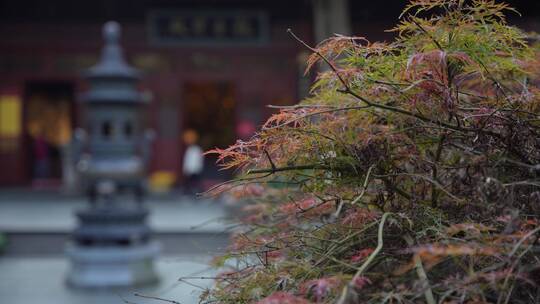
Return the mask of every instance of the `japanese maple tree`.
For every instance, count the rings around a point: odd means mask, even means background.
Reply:
[[[235,233],[227,255],[216,259],[216,266],[229,269],[216,279],[215,286],[203,294],[202,301],[209,303],[540,303],[540,268],[538,239],[540,207],[540,105],[538,52],[524,32],[506,23],[504,13],[517,13],[505,4],[489,0],[413,0],[407,5],[395,29],[396,40],[388,43],[370,42],[361,37],[335,36],[312,48],[292,33],[290,34],[313,53],[308,62],[309,68],[324,64],[328,69],[318,74],[311,97],[294,106],[281,107],[250,141],[240,141],[228,148],[214,150],[224,168],[237,168],[240,173],[237,179],[221,185],[211,191],[226,191],[247,198],[239,229]]]

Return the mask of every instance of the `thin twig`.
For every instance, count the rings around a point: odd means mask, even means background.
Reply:
[[[366,174],[365,180],[364,181],[362,190],[359,196],[354,199],[351,203],[351,205],[355,205],[357,202],[361,200],[365,193],[367,189],[369,182],[369,178],[371,174],[371,172],[374,167],[374,165],[373,165],[371,166],[370,166]]]
[[[537,227],[537,228],[524,235],[520,240],[514,247],[510,254],[509,253],[509,257],[511,257],[516,253],[519,248],[525,241],[527,239],[540,231],[540,227]]]
[[[439,50],[444,51],[444,50],[438,41],[426,30],[413,18],[411,18],[411,21],[423,32],[432,40]]]
[[[329,105],[306,105],[299,104],[295,105],[288,106],[272,105],[267,105],[268,108],[277,109],[293,109],[314,108],[336,108],[339,106]]]
[[[249,170],[248,169],[247,174],[254,174],[267,173],[272,174],[278,172],[286,171],[301,170],[308,170],[312,169],[319,170],[328,170],[332,169],[331,167],[323,165],[312,164],[310,165],[301,165],[295,166],[279,167],[263,169],[257,169]]]
[[[181,304],[180,302],[172,300],[162,298],[154,296],[145,295],[137,293],[134,293],[134,296],[143,298],[155,300],[169,303],[176,304]]]
[[[386,221],[386,219],[393,213],[387,212],[385,213],[384,213],[379,224],[378,233],[378,243],[375,249],[361,266],[355,274],[353,278],[353,282],[360,277],[367,268],[379,253],[382,249],[383,245],[383,239],[384,225]]]
[[[431,288],[429,285],[428,277],[422,264],[421,258],[419,256],[415,254],[413,257],[414,262],[416,267],[417,274],[422,282],[425,284],[427,289],[424,293],[424,295],[428,304],[436,304],[436,302]],[[407,243],[409,246],[413,246],[414,244],[413,238],[409,235],[407,234],[404,238]]]
[[[379,224],[378,233],[378,243],[375,249],[357,271],[353,277],[350,283],[345,286],[337,303],[346,303],[346,299],[350,292],[354,292],[350,288],[354,287],[354,283],[361,277],[363,273],[379,253],[382,249],[383,245],[383,235],[384,225],[387,218],[393,213],[387,212],[383,214],[383,215]]]
[[[276,167],[274,163],[267,150],[265,149],[264,148],[264,152],[271,166],[271,169],[275,172]]]
[[[292,37],[303,45],[308,49],[318,55],[332,70],[336,75],[341,83],[347,88],[349,87],[345,80],[342,77],[339,73],[337,67],[329,60],[316,49],[310,46],[305,42],[297,36],[294,33],[291,29],[287,29],[287,33],[289,33]]]
[[[290,124],[301,119],[304,119],[309,117],[318,115],[323,114],[337,112],[355,110],[365,109],[371,107],[369,106],[350,106],[346,107],[336,108],[335,107],[325,110],[314,112],[308,113],[282,123],[269,127],[265,127],[262,129],[266,130],[270,130],[280,128]]]
[[[181,278],[179,278],[178,281],[191,286],[202,290],[206,290],[207,288],[197,285],[186,280],[184,280]]]

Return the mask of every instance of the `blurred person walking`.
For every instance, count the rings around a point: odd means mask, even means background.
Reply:
[[[204,163],[204,159],[203,152],[201,148],[197,143],[198,139],[198,133],[194,130],[190,129],[185,131],[183,135],[183,140],[187,148],[186,148],[183,159],[182,167],[184,179],[185,180],[183,190],[185,194],[193,195],[200,191],[200,177],[203,170]]]

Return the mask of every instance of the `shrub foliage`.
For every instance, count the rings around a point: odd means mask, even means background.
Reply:
[[[396,40],[390,43],[370,42],[361,37],[334,36],[313,48],[291,35],[312,51],[308,67],[325,65],[312,89],[312,96],[295,106],[281,107],[250,141],[240,141],[228,148],[214,150],[224,168],[238,168],[241,173],[237,179],[219,186],[215,191],[227,190],[251,199],[244,209],[241,228],[234,235],[228,254],[215,260],[216,265],[230,269],[218,276],[214,287],[203,294],[203,301],[225,303],[540,303],[538,245],[540,205],[540,96],[537,82],[540,69],[534,46],[530,46],[524,33],[506,23],[504,12],[515,13],[509,6],[489,0],[412,0],[395,28]]]

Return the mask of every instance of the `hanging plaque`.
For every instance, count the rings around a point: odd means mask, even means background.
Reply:
[[[149,33],[151,42],[158,44],[260,44],[268,41],[268,18],[267,14],[261,11],[248,11],[244,10],[234,11],[195,11],[155,11],[151,12],[148,19]]]

